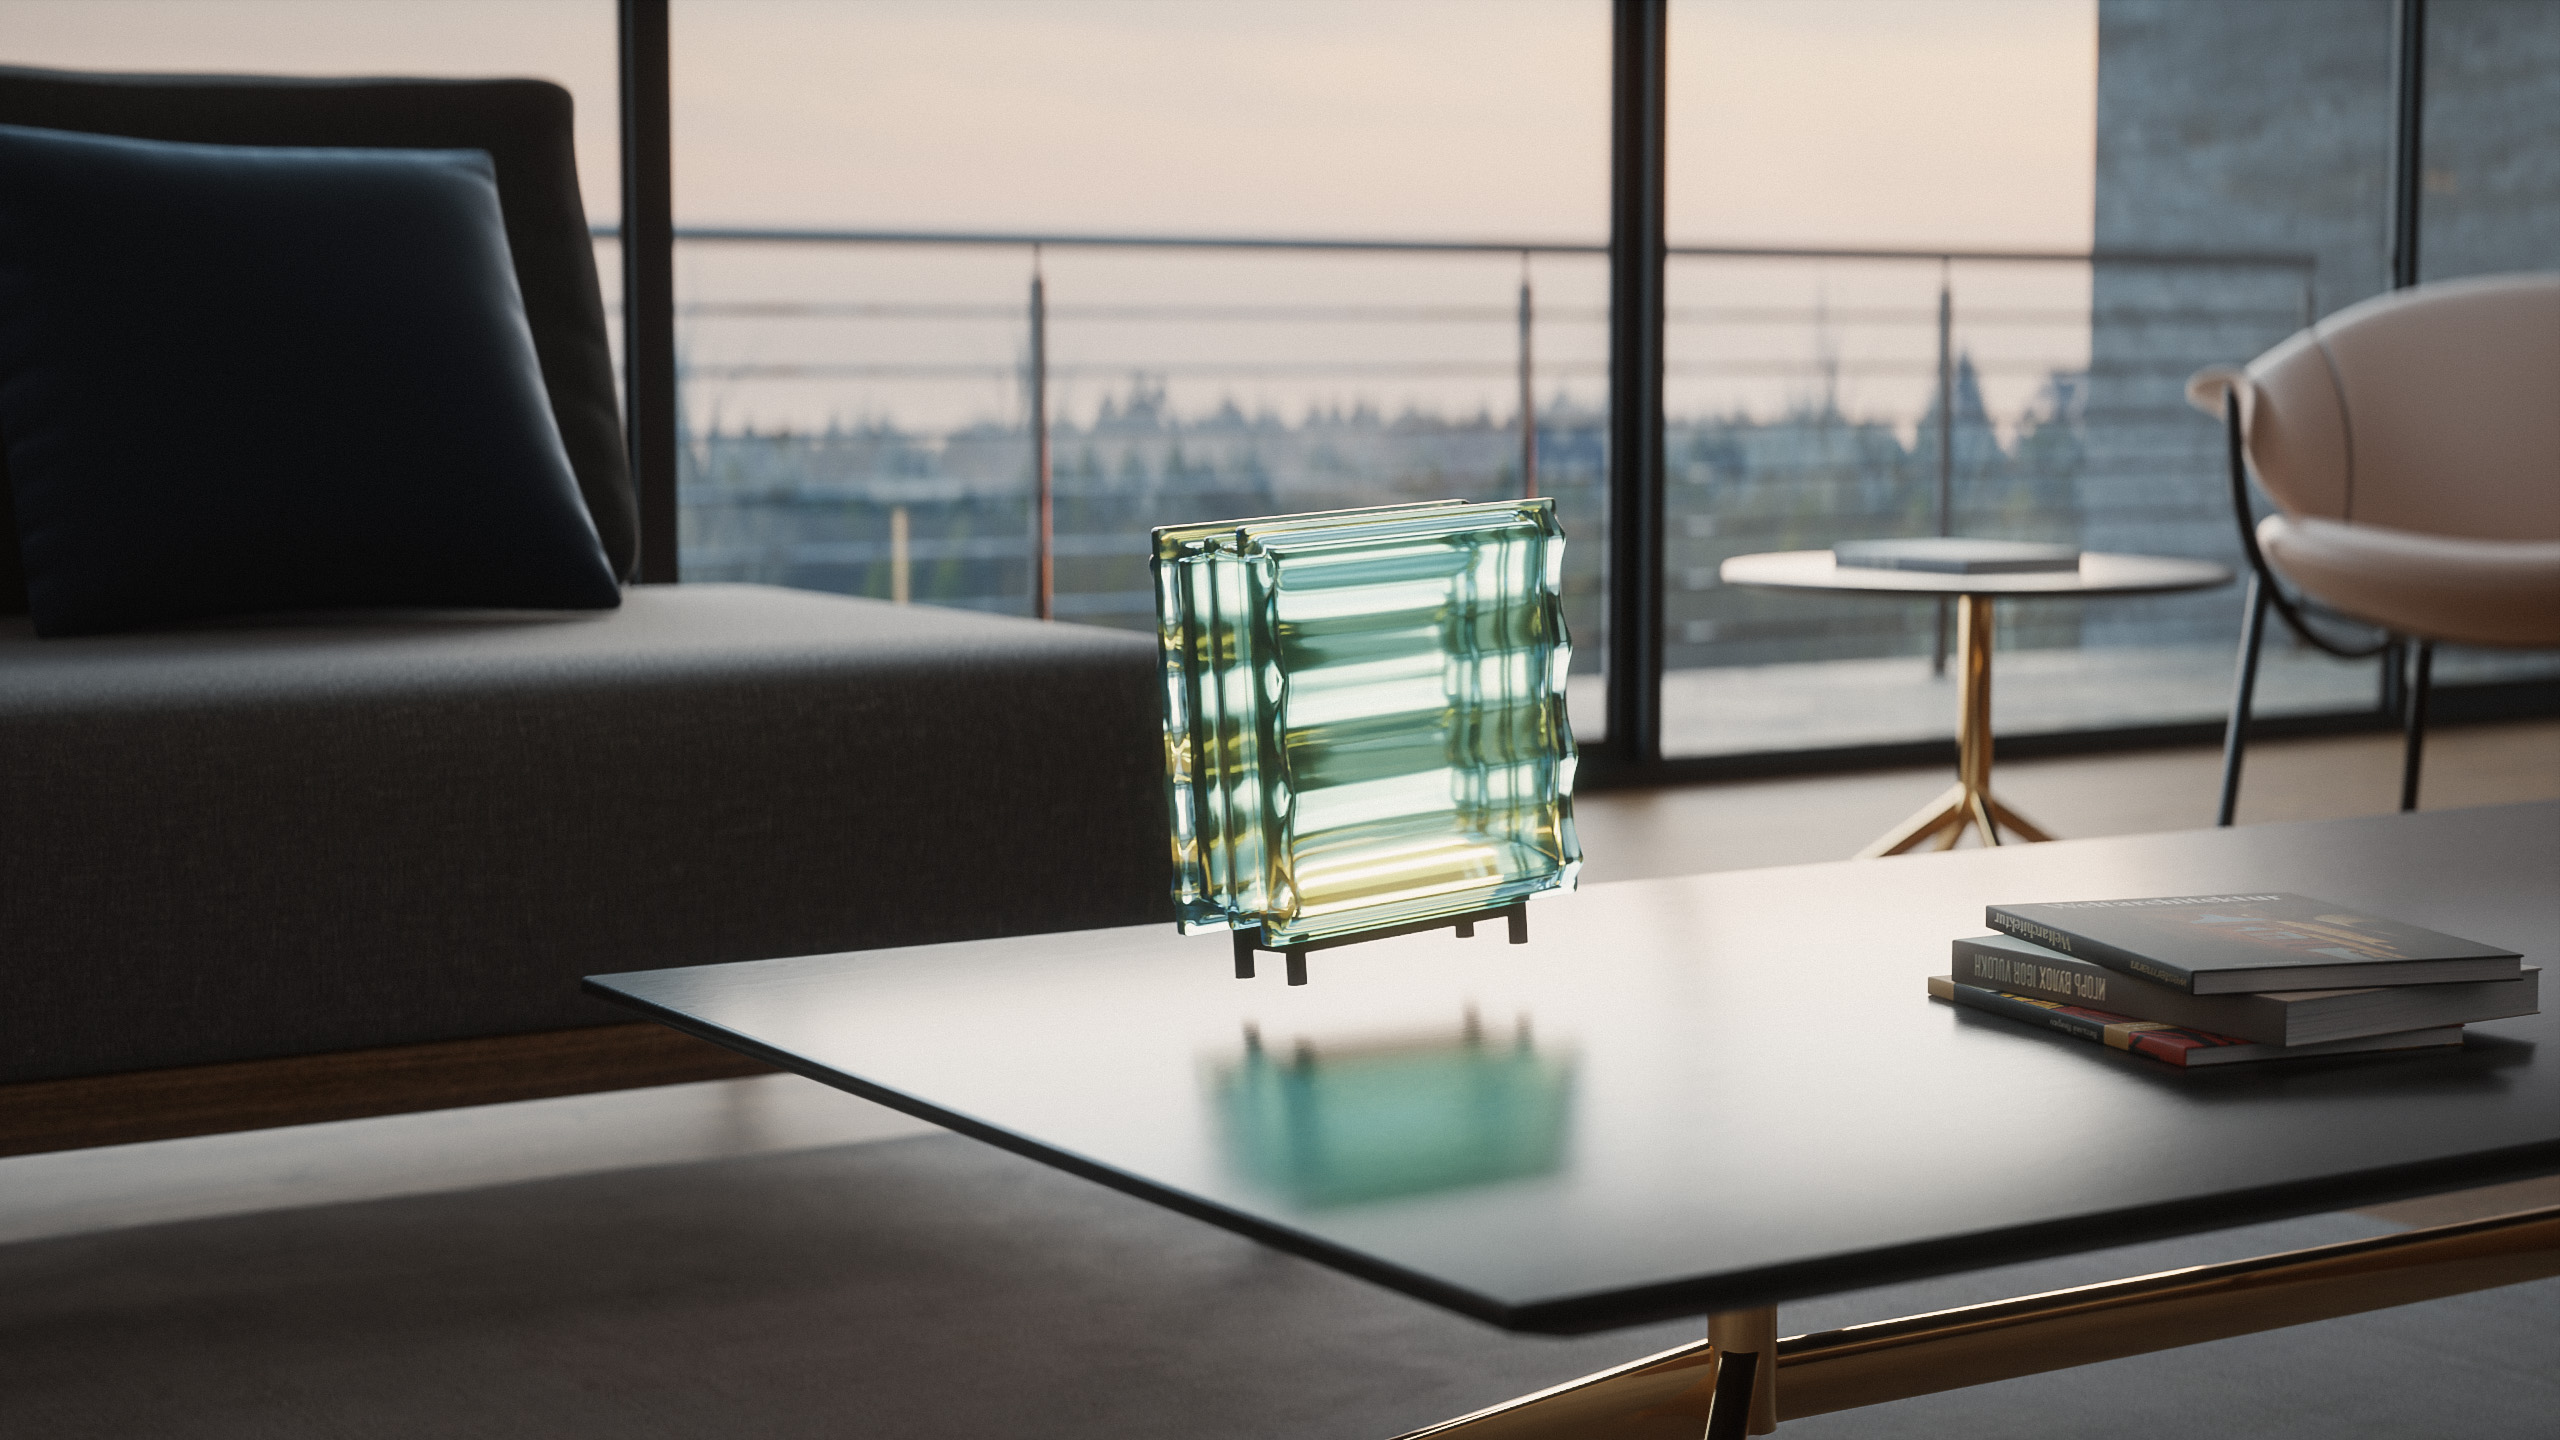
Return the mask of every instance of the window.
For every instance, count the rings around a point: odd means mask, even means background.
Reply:
[[[687,580],[761,580],[891,599],[1151,629],[1146,533],[1150,526],[1424,498],[1554,495],[1567,529],[1577,668],[1597,676],[1603,627],[1608,9],[1601,3],[989,3],[740,4],[681,0],[672,27],[682,413],[682,559]],[[1051,571],[1043,606],[1039,469],[1046,453]],[[1577,722],[1597,728],[1596,689]]]
[[[1717,566],[1732,554],[1945,530],[2236,561],[2217,427],[2179,394],[2194,368],[2246,360],[2305,323],[2390,286],[2396,91],[2392,0],[2208,7],[2162,0],[1669,0],[1661,532],[1658,576],[1609,566],[1612,27],[1646,11],[1598,0],[1045,0],[672,0],[671,36],[680,436],[673,501],[680,573],[1129,627],[1150,624],[1143,532],[1159,524],[1437,496],[1552,495],[1568,532],[1576,728],[1605,735],[1611,606],[1660,619],[1662,664],[1626,672],[1662,695],[1661,753],[1633,756],[1638,773],[1699,775],[1943,746],[1956,704],[1938,606],[1723,587]],[[89,69],[549,76],[578,97],[580,164],[610,298],[619,295],[617,73],[613,0],[0,0],[1,60]],[[2431,0],[2425,15],[2418,268],[2427,279],[2560,265],[2560,8],[2535,0]],[[2225,707],[2240,599],[2228,590],[2153,598],[2002,605],[2001,736],[2203,733]],[[2382,691],[2374,664],[2330,660],[2273,632],[2259,689],[2262,716],[2364,712]],[[2435,663],[2440,686],[2550,684],[2560,657],[2447,649]]]
[[[356,6],[333,0],[126,0],[104,5],[85,0],[0,0],[0,64],[100,71],[298,75],[522,76],[552,80],[570,90],[575,103],[577,162],[588,214],[609,228],[620,214],[619,93],[614,0],[371,0]],[[618,248],[607,241],[597,251],[608,301],[619,294]]]

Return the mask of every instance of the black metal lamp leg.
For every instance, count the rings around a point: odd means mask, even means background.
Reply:
[[[2233,825],[2243,763],[2246,733],[2252,714],[2255,684],[2269,601],[2260,578],[2253,573],[2248,583],[2233,700],[2227,726],[2216,825],[2223,828]]]
[[[2399,808],[2406,813],[2417,809],[2431,678],[2433,641],[2421,640],[2416,643],[2414,676],[2408,688],[2404,722],[2405,741],[2404,764]]]

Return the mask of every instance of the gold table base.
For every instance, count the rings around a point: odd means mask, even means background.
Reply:
[[[1769,1433],[1779,1422],[2560,1275],[2560,1206],[2216,1265],[2201,1266],[1819,1333],[1776,1338],[1774,1308],[1710,1315],[1708,1339],[1413,1432],[1399,1440],[1699,1440]],[[1724,1357],[1746,1355],[1754,1361],[1739,1379],[1750,1388],[1718,1384]]]
[[[1969,829],[1978,833],[1984,845],[1999,846],[2003,827],[2021,841],[2040,842],[2054,838],[1995,797],[1990,791],[1993,745],[1991,725],[1991,667],[1993,644],[1992,596],[1959,595],[1959,646],[1962,669],[1960,700],[1958,782],[1945,793],[1861,851],[1858,859],[1903,854],[1936,840],[1936,849],[1953,849]]]

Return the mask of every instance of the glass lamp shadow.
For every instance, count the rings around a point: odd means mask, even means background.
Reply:
[[[1543,1052],[1533,1043],[1525,1016],[1510,1036],[1487,1037],[1470,1011],[1463,1032],[1336,1044],[1301,1040],[1275,1055],[1249,1027],[1242,1058],[1218,1066],[1212,1080],[1217,1120],[1231,1163],[1251,1182],[1304,1208],[1321,1209],[1459,1190],[1551,1174],[1562,1168],[1569,1131],[1575,1064],[1570,1053]]]
[[[1274,949],[1484,911],[1573,885],[1582,859],[1569,799],[1577,759],[1563,688],[1570,657],[1559,592],[1564,541],[1548,499],[1477,504],[1455,501],[1160,528],[1154,531],[1167,780],[1178,925],[1185,931],[1252,930]]]

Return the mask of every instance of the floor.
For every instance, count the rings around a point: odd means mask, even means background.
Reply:
[[[738,1428],[779,1437],[876,1434],[921,1440],[1024,1433],[1059,1440],[1383,1435],[1694,1337],[1696,1322],[1565,1342],[1499,1333],[791,1077],[779,1076],[0,1160],[0,1433],[84,1436],[686,1436]],[[2560,1390],[2541,1359],[2560,1343],[2560,1281],[2502,1289],[1789,1424],[1811,1436],[2048,1435],[2130,1440],[2167,1430],[2285,1440],[2420,1433],[2456,1415],[2466,1435],[2543,1436]],[[1586,796],[1578,806],[1591,883],[1843,857],[1941,790],[1949,777],[1925,769]],[[2559,1203],[2556,1177],[1802,1303],[1785,1328],[1831,1325]],[[2210,816],[2219,757],[2206,749],[2005,765],[1998,786],[2014,805],[2067,837],[2197,827]],[[2252,756],[2245,823],[2386,812],[2397,802],[2397,741],[2374,736],[2267,743]],[[2445,729],[2429,751],[2428,808],[2560,798],[2560,722]]]
[[[1567,1338],[1506,1333],[960,1136],[929,1136],[242,1215],[0,1246],[0,1434],[58,1440],[690,1440],[721,1434],[768,1440],[1376,1440],[1699,1338],[1695,1319]],[[2469,1440],[2549,1440],[2560,1400],[2560,1281],[2549,1279],[1791,1422],[1779,1433],[1801,1440],[2155,1440],[2158,1436],[2352,1440],[2458,1434]],[[1796,1302],[1781,1313],[1787,1329],[1816,1329],[2391,1233],[2373,1216],[2322,1215]]]
[[[1953,780],[1952,772],[1921,768],[1589,795],[1575,802],[1586,855],[1585,883],[1823,861],[1849,856],[1940,794]],[[2026,817],[2065,839],[2204,828],[2212,824],[2219,786],[2220,749],[2199,747],[2000,763],[1993,789]],[[2237,821],[2246,824],[2383,814],[2397,807],[2402,749],[2397,734],[2370,734],[2257,743],[2248,753]],[[2431,736],[2423,772],[2421,805],[2436,810],[2560,797],[2560,722],[2444,727]]]
[[[275,1209],[441,1192],[652,1165],[802,1150],[923,1133],[925,1124],[795,1077],[777,1076],[0,1160],[0,1243]],[[1583,796],[1576,805],[1591,883],[1844,858],[1940,792],[1950,777],[1935,770],[1899,770]],[[2213,749],[2174,749],[2095,757],[2024,761],[2000,767],[1996,786],[2019,810],[2063,836],[2085,837],[2201,827],[2211,821],[2220,757]],[[2240,814],[2242,824],[2382,813],[2396,806],[2400,752],[2396,736],[2371,735],[2262,743],[2252,751]],[[2423,801],[2429,809],[2560,798],[2560,721],[2442,728],[2430,743]],[[2560,1177],[2490,1193],[2436,1197],[2386,1212],[2404,1223],[2434,1223],[2560,1201]]]
[[[1956,732],[1958,685],[1925,657],[1884,658],[1667,670],[1663,676],[1662,716],[1664,753],[1678,757],[1947,739]],[[2003,650],[1996,653],[1993,709],[2001,735],[2015,735],[2145,725],[2220,721],[2230,704],[2235,659],[2231,645]],[[2260,716],[2345,711],[2375,704],[2380,679],[2376,660],[2340,661],[2284,639],[2280,630],[2263,654],[2255,704]],[[2446,649],[2438,654],[2434,674],[2439,685],[2545,680],[2560,674],[2560,657],[2545,653]],[[1605,725],[1605,682],[1599,674],[1582,674],[1569,684],[1569,702],[1578,733],[1595,734]]]

